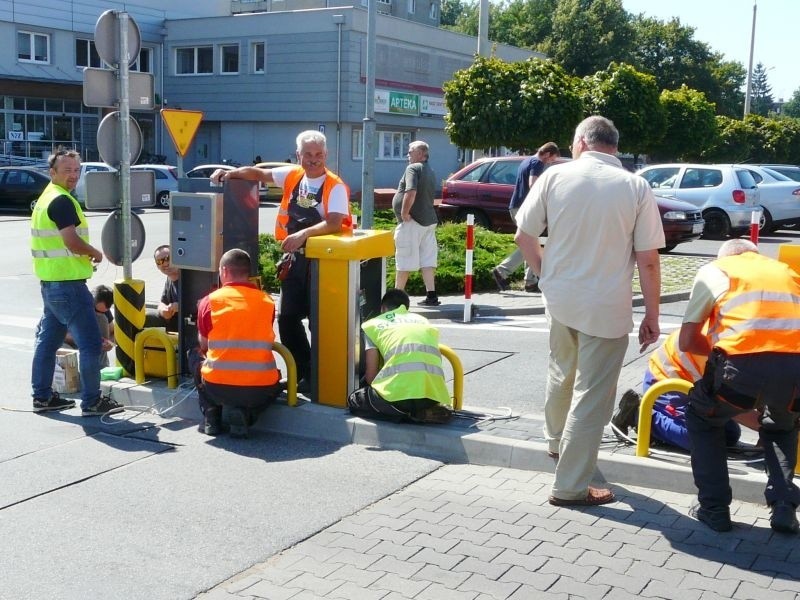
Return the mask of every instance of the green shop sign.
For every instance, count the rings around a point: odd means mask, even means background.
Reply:
[[[401,114],[417,116],[419,115],[419,95],[399,92],[390,92],[389,97],[389,112],[395,114]]]

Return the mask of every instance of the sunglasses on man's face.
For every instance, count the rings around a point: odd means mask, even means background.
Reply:
[[[161,266],[169,264],[170,260],[170,259],[169,255],[165,257],[155,259],[155,263],[157,266]]]

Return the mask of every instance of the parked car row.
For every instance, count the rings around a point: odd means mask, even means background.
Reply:
[[[467,214],[473,214],[476,224],[495,231],[513,233],[517,228],[510,216],[508,208],[516,179],[516,173],[525,156],[484,157],[464,167],[446,180],[442,190],[442,203],[436,207],[441,220],[465,221]],[[664,252],[672,251],[677,245],[700,238],[704,229],[704,220],[701,212],[697,207],[665,194],[656,196],[666,240]]]

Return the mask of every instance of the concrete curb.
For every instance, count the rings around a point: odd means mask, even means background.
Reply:
[[[498,436],[454,426],[416,425],[371,421],[351,416],[346,410],[302,401],[294,409],[280,402],[266,410],[253,429],[261,432],[286,434],[298,437],[329,441],[341,444],[355,444],[403,452],[448,463],[492,466],[553,473],[556,463],[547,456],[547,444]],[[599,454],[597,477],[607,482],[688,494],[696,493],[690,467],[658,458],[639,458],[604,449]],[[128,379],[118,382],[103,382],[104,391],[127,406],[151,406],[163,409],[178,403],[168,416],[200,421],[201,416],[197,403],[197,395],[194,391],[167,389],[163,380],[147,385],[137,385]],[[731,484],[736,500],[763,504],[766,479],[762,473],[736,472],[735,466],[731,465]],[[490,410],[472,408],[476,412],[491,414]]]

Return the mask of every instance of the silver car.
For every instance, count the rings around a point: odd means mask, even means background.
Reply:
[[[758,185],[760,194],[760,203],[763,208],[762,224],[761,229],[764,233],[771,233],[781,228],[794,227],[800,222],[800,182],[791,179],[787,176],[769,167],[750,165],[737,165],[748,169]]]
[[[169,208],[169,203],[170,193],[178,191],[178,180],[176,167],[168,165],[154,164],[140,164],[131,166],[131,171],[140,170],[147,170],[154,173],[156,201],[155,206],[166,209]]]
[[[713,239],[723,239],[732,235],[739,235],[748,231],[753,211],[761,212],[759,190],[755,180],[749,170],[738,165],[672,163],[648,166],[636,172],[647,180],[656,195],[663,196],[671,196],[700,208],[705,224],[703,237]]]

